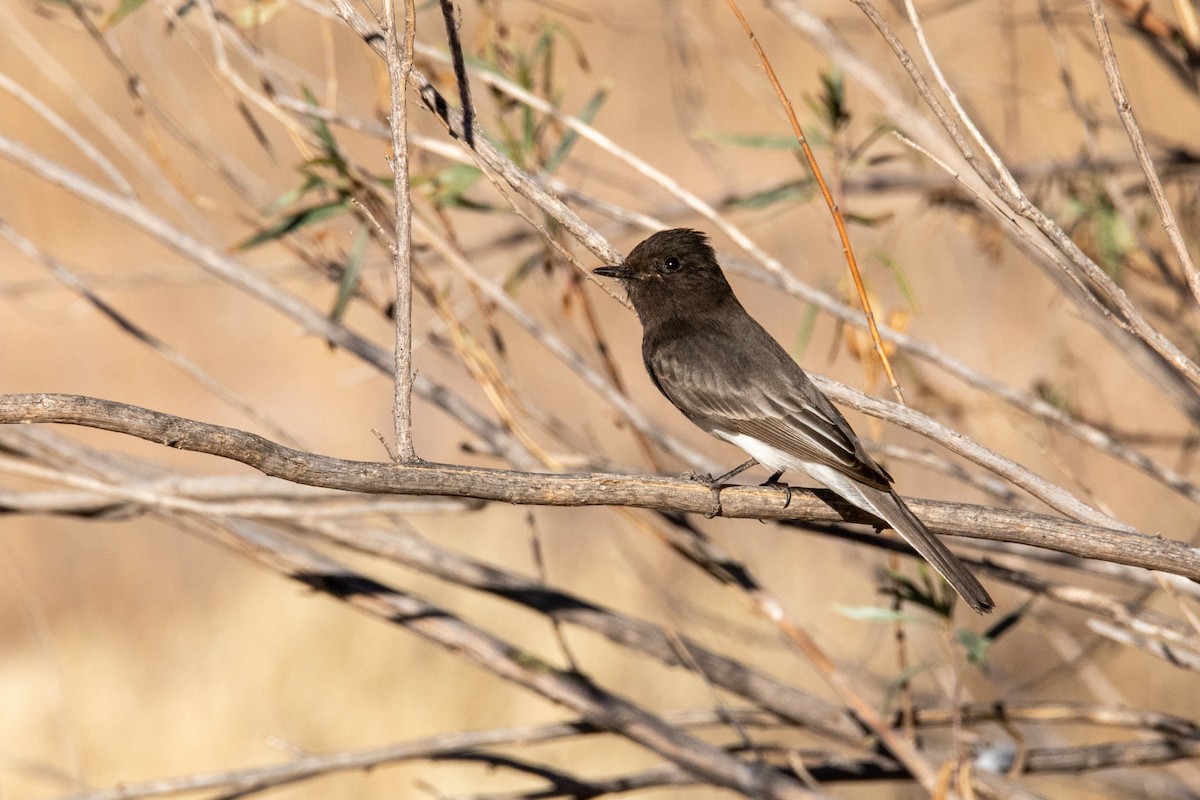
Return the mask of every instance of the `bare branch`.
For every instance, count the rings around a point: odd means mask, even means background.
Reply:
[[[585,676],[555,668],[530,652],[521,650],[457,616],[414,595],[363,576],[334,561],[255,524],[231,522],[226,531],[238,540],[232,543],[243,554],[292,579],[451,650],[501,678],[532,691],[583,716],[590,724],[622,735],[714,783],[754,797],[795,799],[820,797],[768,765],[739,760],[720,749],[682,731],[626,699],[607,690]],[[398,470],[422,468],[397,465]]]
[[[1036,217],[1039,213],[1029,200],[1008,202],[1001,199],[1002,186],[979,161],[914,64],[911,56],[890,27],[870,2],[858,3],[888,43],[925,102],[934,113],[946,135],[939,134],[915,105],[908,101],[907,94],[885,77],[834,32],[826,20],[795,0],[769,0],[769,4],[792,26],[816,41],[836,62],[877,98],[897,127],[949,165],[970,164],[963,177],[978,184],[980,198],[992,191],[996,198],[977,203],[983,213],[999,220],[1002,229],[1014,237],[1015,244],[1026,251],[1082,312],[1086,320],[1135,366],[1157,390],[1164,392],[1190,418],[1200,421],[1200,395],[1192,377],[1182,373],[1174,361],[1131,332],[1125,319],[1115,317],[1083,283],[1084,274],[1095,275],[1099,270],[1048,218],[1047,237],[1038,236],[1009,212],[1015,202],[1017,208]],[[1070,268],[1071,263],[1079,266],[1082,274]]]
[[[1192,259],[1169,201],[1166,196],[1139,126],[1133,112],[1120,72],[1104,12],[1098,0],[1085,0],[1091,17],[1109,90],[1157,209],[1164,229],[1176,255],[1194,299],[1200,305],[1200,273]]]
[[[909,53],[890,26],[870,0],[852,0],[864,13],[891,48],[926,103],[933,112],[962,155],[988,187],[1015,214],[1031,222],[1068,261],[1069,266],[1089,281],[1135,335],[1169,364],[1194,387],[1200,387],[1200,368],[1176,345],[1151,324],[1133,304],[1123,289],[1080,249],[1070,237],[1020,190],[1014,190],[1015,183],[1005,166],[1001,176],[993,175],[980,160],[962,134],[956,121],[936,98],[922,73],[917,70]],[[1092,302],[1100,302],[1089,290],[1088,295]]]
[[[125,404],[79,396],[47,394],[0,395],[0,424],[51,422],[81,425],[123,433],[171,447],[237,460],[274,477],[330,488],[376,493],[430,494],[557,506],[615,505],[705,514],[712,510],[712,497],[708,485],[686,480],[595,474],[554,475],[451,465],[398,465],[344,460],[296,451],[236,429],[202,423]],[[1200,579],[1200,552],[1178,541],[1080,524],[1035,514],[962,504],[911,500],[912,507],[934,532],[1018,543]],[[836,520],[868,520],[867,516],[821,491],[793,490],[790,504],[782,508],[779,492],[770,487],[733,487],[721,490],[721,515],[734,518]]]
[[[601,732],[596,726],[581,718],[557,723],[440,734],[404,743],[319,755],[305,755],[282,764],[125,784],[109,789],[68,795],[58,800],[133,800],[220,789],[225,796],[242,796],[338,772],[367,770],[384,765],[413,760],[451,760],[482,752],[481,748],[521,745],[528,746],[577,737],[591,736]],[[664,721],[681,728],[705,727],[726,723],[726,716],[717,712],[701,710],[663,714]],[[746,724],[764,723],[762,714],[738,712]],[[672,766],[673,773],[692,782],[695,778]]]
[[[211,273],[301,324],[306,330],[346,349],[389,376],[394,366],[394,360],[378,345],[317,311],[299,299],[252,272],[214,247],[204,243],[173,226],[137,201],[114,194],[51,161],[30,148],[5,136],[0,136],[0,154],[52,183],[59,185],[140,228],[169,248],[180,253]],[[479,413],[443,386],[424,376],[417,375],[412,386],[418,394],[464,423],[477,435],[487,440],[516,463],[533,464],[513,437]]]
[[[411,202],[409,184],[408,126],[406,92],[412,67],[416,15],[413,0],[405,0],[403,44],[399,41],[393,0],[385,0],[385,15],[388,27],[386,34],[386,59],[390,86],[393,193],[395,209],[393,263],[395,286],[394,402],[393,407],[394,431],[398,460],[407,463],[417,460],[412,439],[411,399],[413,388],[412,337],[412,279]]]
[[[403,524],[396,530],[357,529],[351,532],[332,524],[317,523],[309,527],[316,535],[357,551],[386,558],[451,582],[502,597],[557,620],[590,629],[621,645],[650,656],[670,666],[681,666],[698,672],[710,683],[750,700],[776,716],[815,733],[848,744],[860,743],[865,733],[861,725],[840,708],[719,653],[686,636],[673,635],[661,627],[598,605],[565,591],[553,589],[512,572],[484,564],[436,546]]]

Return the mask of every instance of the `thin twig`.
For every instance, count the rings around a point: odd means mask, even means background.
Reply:
[[[1104,12],[1098,0],[1085,0],[1091,17],[1107,82],[1118,113],[1152,196],[1164,229],[1178,260],[1194,299],[1200,305],[1200,276],[1166,195],[1133,112],[1120,72]]]
[[[447,42],[451,55],[463,118],[464,141],[468,148],[475,149],[475,113],[462,45],[458,32],[458,22],[455,17],[455,8],[452,0],[439,0],[447,37]]]
[[[824,200],[833,218],[848,266],[859,297],[876,354],[882,365],[898,402],[904,404],[903,392],[896,378],[881,340],[873,311],[858,266],[842,213],[825,180],[823,174],[795,113],[794,109],[759,41],[743,14],[736,0],[726,0],[750,40],[781,105],[784,109],[790,124]]]
[[[1067,261],[1062,265],[1078,272],[1087,279],[1124,324],[1194,389],[1200,386],[1200,367],[1175,344],[1150,323],[1131,301],[1125,291],[1090,258],[1078,246],[1068,235],[1021,191],[1010,191],[1014,182],[1005,167],[1001,172],[1003,179],[991,173],[974,152],[960,131],[958,122],[936,98],[924,76],[916,67],[910,54],[888,23],[870,0],[850,0],[862,11],[881,34],[904,68],[920,94],[975,172],[1014,214],[1031,222]],[[1089,303],[1098,301],[1093,293],[1088,291]]]
[[[861,324],[861,317],[841,303],[806,286],[774,259],[765,254],[707,204],[688,193],[666,176],[634,156],[585,123],[560,111],[539,98],[491,72],[481,70],[476,73],[482,80],[516,99],[553,117],[623,161],[679,198],[689,207],[713,221],[751,255],[788,291],[853,324]],[[1146,457],[1048,403],[988,378],[908,335],[890,329],[882,330],[890,340],[943,368],[975,387],[994,394],[1025,412],[1062,427],[1070,434],[1149,474],[1193,499],[1200,499],[1200,489],[1173,471],[1160,466]],[[445,60],[444,55],[418,44],[417,49],[425,55]],[[923,118],[918,116],[909,121],[908,129],[922,130]],[[663,227],[655,221],[643,220],[640,224],[649,228]],[[541,204],[537,196],[529,196],[551,215],[554,208]]]
[[[658,716],[581,675],[557,669],[529,651],[522,650],[454,614],[398,587],[384,585],[257,524],[231,522],[223,536],[214,537],[259,563],[393,625],[400,626],[463,657],[500,678],[532,691],[581,715],[594,726],[617,733],[713,783],[757,797],[808,800],[818,796],[767,765],[741,761],[725,751],[671,725]],[[421,468],[395,465],[399,469]]]
[[[998,192],[1003,189],[974,155],[956,125],[933,94],[894,31],[870,3],[858,3],[892,49],[924,101],[934,113],[944,134],[932,126],[923,112],[907,99],[910,93],[893,84],[835,33],[825,19],[797,0],[767,0],[788,23],[814,39],[858,83],[877,98],[895,125],[950,165],[967,162],[977,171],[966,170],[963,176],[984,193],[989,188]],[[1095,295],[1078,284],[1083,279],[1071,263],[1095,275],[1094,266],[1061,231],[1050,226],[1048,236],[1038,236],[1026,225],[1020,224],[1010,210],[1001,210],[999,200],[978,203],[982,211],[995,217],[1017,246],[1026,252],[1083,312],[1086,320],[1139,370],[1154,387],[1163,392],[1191,419],[1200,421],[1200,395],[1191,376],[1182,374],[1174,357],[1129,330]],[[1027,199],[1015,202],[1016,210],[1033,217],[1035,222],[1047,221]]]
[[[23,86],[4,74],[0,72],[0,89],[11,94],[18,100],[27,106],[74,145],[103,172],[116,189],[126,196],[132,196],[136,193],[127,179],[103,153],[43,101]]]
[[[412,437],[411,402],[413,387],[412,341],[412,272],[411,201],[409,183],[409,160],[407,136],[407,87],[412,65],[415,30],[415,10],[413,0],[405,0],[404,42],[399,41],[393,0],[385,0],[385,14],[388,26],[386,37],[386,59],[390,88],[390,120],[392,147],[393,194],[395,206],[393,265],[395,285],[395,313],[394,392],[393,415],[397,459],[408,464],[417,460]]]
[[[416,233],[472,286],[500,308],[609,403],[641,434],[670,454],[699,469],[713,470],[714,466],[711,460],[653,423],[645,413],[603,375],[537,320],[498,285],[480,275],[457,249],[419,216],[413,219]]]
[[[1109,528],[1133,530],[1128,525],[1081,500],[1070,492],[1054,484],[1014,461],[994,452],[959,434],[929,416],[909,408],[868,395],[818,374],[812,374],[812,379],[822,391],[841,404],[935,438],[950,450],[998,474],[1053,508],[1076,519]]]
[[[292,446],[301,447],[302,442],[244,397],[223,383],[198,364],[140,325],[97,294],[87,281],[25,237],[20,235],[6,220],[0,218],[0,236],[31,258],[37,260],[60,282],[78,294],[102,315],[126,333],[135,341],[144,345],[196,382],[199,386],[260,425],[273,436]]]
[[[347,350],[382,372],[391,376],[395,359],[378,345],[314,309],[296,296],[288,293],[219,250],[185,233],[134,199],[124,197],[104,189],[8,137],[0,136],[0,156],[8,158],[48,181],[61,186],[103,209],[129,222],[207,271],[297,322],[307,331]],[[457,419],[515,463],[530,466],[534,463],[515,439],[448,389],[424,375],[414,376],[413,387],[416,393]]]

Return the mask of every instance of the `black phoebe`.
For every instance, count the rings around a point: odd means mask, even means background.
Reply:
[[[870,457],[844,417],[770,334],[745,311],[725,278],[705,234],[689,229],[674,229],[656,233],[634,248],[623,265],[601,267],[595,274],[620,279],[643,325],[643,360],[654,385],[686,416],[704,431],[740,447],[759,462],[775,470],[801,470],[855,506],[884,520],[939,572],[971,607],[984,614],[995,606],[990,596],[965,565],[934,536],[891,488],[892,477]]]

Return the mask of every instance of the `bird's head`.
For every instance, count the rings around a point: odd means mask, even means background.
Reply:
[[[646,320],[646,311],[652,307],[668,314],[703,308],[713,305],[732,295],[732,291],[719,266],[715,252],[704,233],[695,230],[679,228],[662,231],[654,234],[636,246],[621,265],[607,266],[594,270],[595,274],[620,280],[640,317]]]

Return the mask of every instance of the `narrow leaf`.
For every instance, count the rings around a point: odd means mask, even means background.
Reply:
[[[797,361],[804,361],[803,356],[811,340],[815,327],[819,311],[818,307],[813,303],[808,303],[795,337],[794,356]]]
[[[288,0],[252,0],[233,12],[232,17],[238,27],[244,29],[250,29],[258,27],[269,21],[287,7]]]
[[[805,201],[812,195],[811,184],[805,180],[800,181],[793,181],[748,195],[732,197],[726,204],[735,208],[756,209],[765,208],[780,202],[791,200]]]
[[[279,239],[296,230],[344,212],[347,208],[347,203],[344,199],[306,208],[291,214],[287,215],[275,224],[261,231],[238,245],[236,249],[247,250],[273,240]]]
[[[903,269],[892,257],[880,251],[872,253],[878,261],[888,269],[897,285],[903,294],[910,307],[914,312],[918,312],[919,308],[916,297]]]
[[[868,622],[890,622],[903,621],[908,623],[930,625],[929,621],[900,611],[876,606],[847,606],[836,603],[832,608],[838,613],[853,620]]]
[[[715,144],[736,146],[757,149],[783,149],[794,150],[800,147],[795,137],[778,135],[752,134],[735,134],[712,131],[699,131],[693,134],[694,139]]]
[[[357,232],[346,264],[339,283],[337,296],[333,308],[330,313],[330,319],[335,322],[341,321],[358,284],[367,243],[369,239],[369,229],[363,224]]]
[[[107,30],[113,27],[122,20],[136,11],[145,4],[146,0],[121,0],[118,6],[110,15],[106,21],[104,26]]]
[[[546,161],[544,168],[545,172],[551,173],[564,162],[578,139],[578,133],[572,129],[568,129],[556,149]],[[581,121],[591,124],[607,97],[608,88],[601,88],[594,93],[578,116]]]
[[[322,142],[327,153],[332,154],[338,154],[338,147],[325,118],[314,115],[310,117],[312,127],[314,132]],[[306,103],[315,108],[320,108],[320,104],[313,93],[304,85],[302,89]]]

